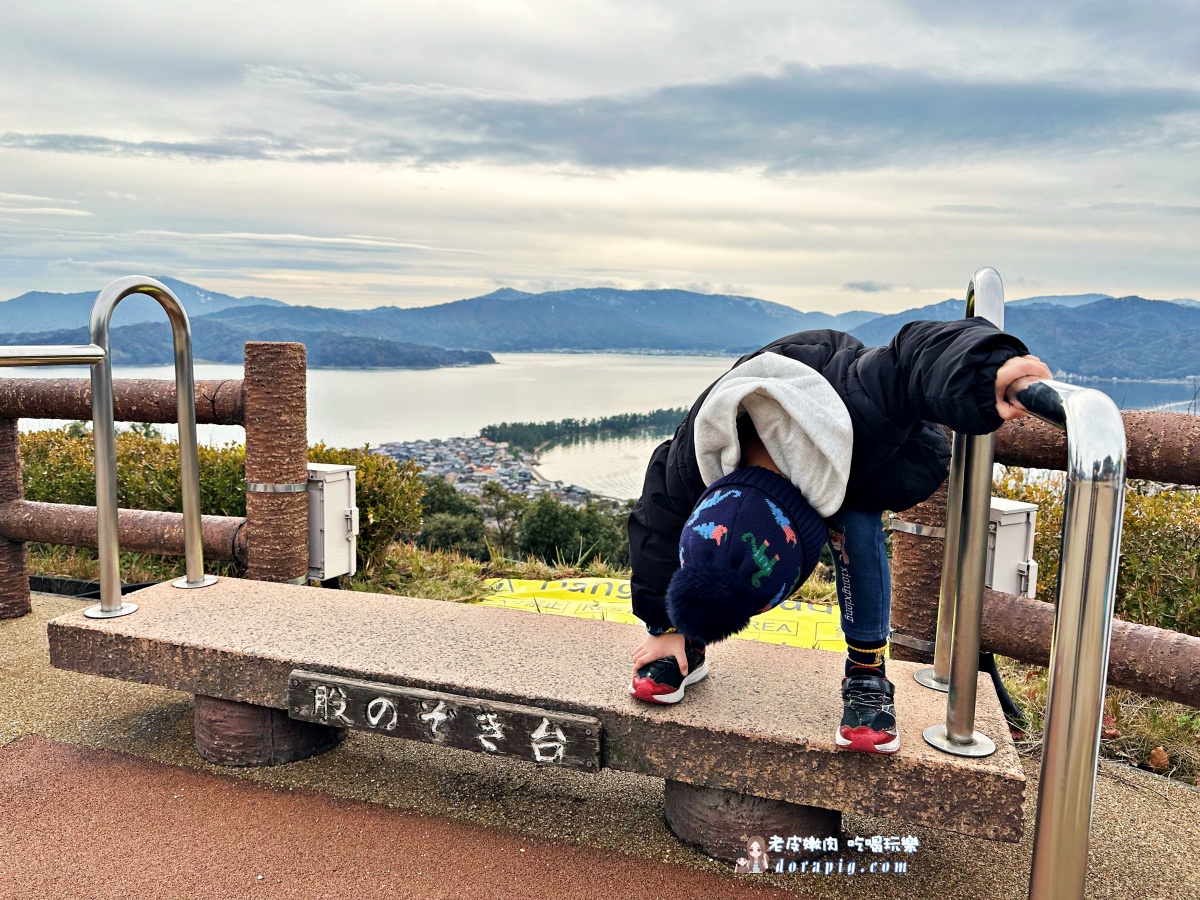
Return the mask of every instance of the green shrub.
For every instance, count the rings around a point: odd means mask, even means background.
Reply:
[[[477,560],[487,560],[490,556],[484,525],[484,513],[478,500],[460,492],[439,476],[420,476],[424,492],[421,500],[422,514],[420,531],[414,542],[427,549],[438,551],[455,551]]]
[[[1127,489],[1116,597],[1116,616],[1125,620],[1200,636],[1200,494],[1144,482],[1131,482]],[[1039,567],[1038,592],[1042,600],[1053,601],[1057,580],[1062,528],[1064,477],[1029,479],[1023,469],[1009,468],[995,483],[995,494],[1039,505],[1035,555]]]
[[[476,499],[458,491],[442,477],[421,475],[420,480],[423,486],[423,492],[421,503],[423,518],[440,513],[462,516],[482,515],[479,503]]]
[[[93,440],[91,435],[71,426],[61,428],[23,433],[20,438],[23,467],[23,483],[26,500],[95,506],[95,482],[93,462]],[[181,512],[180,474],[178,444],[164,442],[153,428],[117,432],[116,439],[118,505],[124,508]],[[232,443],[220,446],[198,446],[201,514],[239,516],[245,515],[244,446]]]
[[[531,502],[523,495],[507,492],[498,482],[490,481],[483,485],[480,505],[486,525],[487,539],[490,552],[503,557],[515,556],[519,531]]]
[[[521,521],[517,544],[521,551],[550,562],[561,561],[582,566],[598,557],[614,563],[628,560],[628,540],[623,516],[603,511],[592,503],[579,510],[547,495],[543,495],[531,505]]]
[[[360,449],[340,449],[318,444],[309,449],[310,461],[355,465],[357,502],[360,512],[360,532],[357,543],[358,567],[369,569],[381,559],[392,540],[414,536],[420,527],[422,485],[418,477],[419,467]],[[95,506],[95,486],[92,437],[83,428],[68,425],[62,428],[23,433],[20,438],[23,467],[23,485],[27,500]],[[125,508],[181,512],[178,444],[163,441],[154,428],[138,428],[119,432],[116,437],[118,504]],[[198,446],[201,514],[241,517],[245,515],[245,446],[231,443],[220,446]]]
[[[416,542],[429,550],[456,551],[478,560],[485,560],[489,558],[489,552],[485,534],[484,522],[481,514],[463,515],[444,512],[437,512],[423,519],[421,531]]]

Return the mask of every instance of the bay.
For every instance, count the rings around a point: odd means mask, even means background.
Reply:
[[[645,468],[654,449],[669,434],[657,433],[626,436],[585,438],[561,444],[543,451],[538,467],[539,473],[546,478],[580,485],[605,496],[621,499],[635,499],[640,496]],[[1195,413],[1198,407],[1196,382],[1121,382],[1105,381],[1084,384],[1108,394],[1121,409],[1144,409],[1188,413]],[[690,405],[694,398],[678,405]]]
[[[594,418],[616,414],[690,405],[701,390],[730,366],[733,357],[542,353],[499,353],[496,365],[419,370],[377,370],[310,369],[307,374],[308,439],[336,446],[377,446],[383,442],[473,435],[486,425],[509,421],[545,421],[566,418]],[[86,378],[83,367],[0,369],[0,377]],[[199,425],[199,439],[206,444],[245,440],[241,427]],[[174,379],[169,366],[115,366],[114,377]],[[241,366],[196,363],[195,379],[242,378]],[[22,420],[22,430],[60,425],[58,420]],[[163,433],[174,438],[175,426],[162,426]]]
[[[322,441],[334,446],[377,446],[383,442],[474,435],[482,426],[508,421],[546,421],[567,418],[586,418],[690,405],[703,389],[730,366],[733,357],[602,354],[495,354],[497,365],[429,370],[358,370],[312,369],[307,374],[309,442]],[[610,497],[629,498],[639,495],[645,466],[662,433],[578,440],[543,451],[538,470],[546,478],[577,484]],[[1121,408],[1188,412],[1196,409],[1197,384],[1193,382],[1094,382],[1086,384],[1108,393]],[[6,368],[0,376],[79,378],[87,374],[80,368]],[[241,427],[201,425],[198,430],[202,443],[218,443],[245,440]],[[240,366],[198,363],[196,379],[241,378]],[[117,367],[117,378],[174,378],[170,367]],[[63,423],[28,419],[20,424],[24,431]],[[162,426],[163,432],[173,438],[174,426]]]

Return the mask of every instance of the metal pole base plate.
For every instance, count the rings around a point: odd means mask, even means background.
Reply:
[[[943,681],[936,679],[935,667],[927,667],[919,670],[914,674],[915,680],[924,687],[939,691],[945,693],[949,690],[949,680]]]
[[[950,740],[947,731],[946,725],[943,723],[930,726],[924,730],[923,737],[927,743],[938,749],[951,754],[966,757],[984,757],[992,755],[996,750],[996,744],[985,735],[977,731],[973,731],[971,743],[960,743]]]
[[[101,604],[94,605],[84,610],[85,617],[96,619],[119,617],[135,612],[139,608],[138,605],[130,602],[123,602],[117,609],[109,611],[104,611]]]
[[[184,589],[201,588],[213,585],[218,582],[218,577],[210,574],[205,574],[200,582],[193,583],[188,581],[186,577],[182,577],[177,579],[172,582],[173,587]]]

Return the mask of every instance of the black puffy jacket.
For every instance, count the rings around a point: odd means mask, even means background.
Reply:
[[[1003,424],[995,408],[994,382],[998,368],[1009,358],[1028,353],[1025,344],[980,317],[949,322],[914,322],[904,326],[888,346],[869,349],[847,333],[830,330],[805,331],[786,336],[738,360],[738,364],[765,352],[779,353],[806,364],[823,375],[845,402],[853,427],[852,460],[844,506],[867,510],[903,510],[929,497],[947,476],[950,445],[938,422],[964,434],[986,434]],[[693,422],[712,385],[696,401],[673,437],[656,448],[648,466],[642,496],[629,517],[633,612],[649,626],[670,627],[665,607],[665,591],[678,566],[678,544],[683,525],[706,487],[699,473],[694,446]]]

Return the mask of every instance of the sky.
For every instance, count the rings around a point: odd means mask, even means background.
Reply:
[[[428,305],[513,287],[527,292],[584,287],[675,288],[753,296],[807,310],[891,312],[962,296],[973,271],[987,264],[1001,271],[1008,297],[1094,292],[1168,299],[1200,295],[1200,0],[1155,3],[806,0],[583,2],[579,0],[343,0],[71,3],[41,0],[0,8],[0,299],[32,290],[89,291],[127,274],[170,275],[214,290],[345,309]]]

